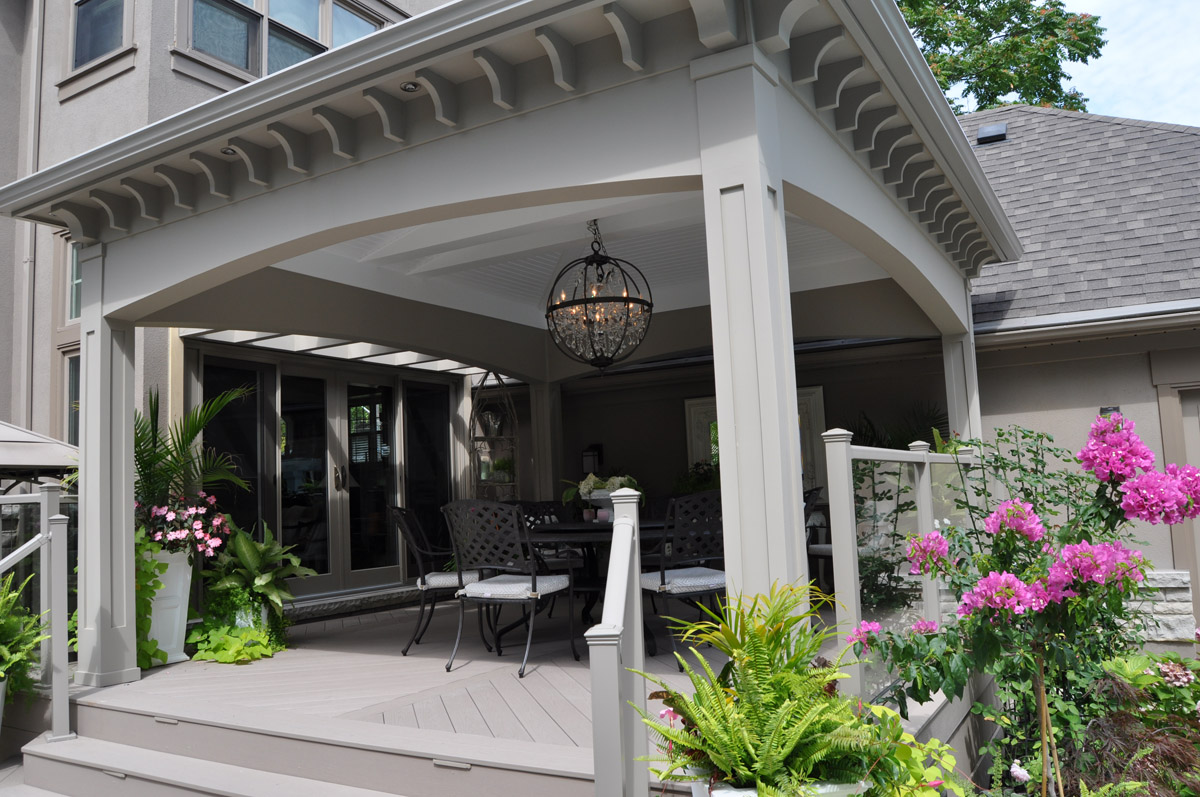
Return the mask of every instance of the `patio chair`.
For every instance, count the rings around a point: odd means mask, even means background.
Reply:
[[[534,620],[541,602],[565,589],[569,603],[569,629],[571,650],[575,660],[581,659],[575,647],[575,629],[573,579],[570,570],[563,574],[547,573],[531,545],[525,516],[518,506],[479,500],[453,501],[442,508],[450,529],[456,558],[461,568],[480,571],[485,577],[456,591],[460,602],[458,636],[445,670],[451,670],[460,643],[466,602],[471,601],[489,608],[487,619],[497,654],[502,655],[501,637],[506,629],[497,628],[500,609],[509,604],[520,605],[527,630],[525,652],[518,674],[524,676],[533,636]]]
[[[584,551],[579,548],[560,544],[538,543],[536,533],[537,527],[547,524],[572,521],[571,508],[556,501],[513,501],[512,504],[520,508],[525,518],[535,549],[549,572],[574,571],[584,567],[586,559]],[[552,619],[557,597],[553,596],[546,616]]]
[[[393,506],[388,508],[393,527],[400,533],[405,548],[415,559],[418,575],[417,584],[420,600],[419,614],[411,637],[401,653],[405,656],[413,644],[419,644],[431,620],[439,598],[456,593],[467,584],[477,582],[480,575],[478,570],[467,570],[443,571],[438,564],[447,560],[453,555],[453,550],[433,548],[415,514],[407,508]],[[429,604],[429,613],[426,617],[427,600]]]
[[[641,588],[651,593],[652,600],[656,597],[663,598],[663,614],[668,614],[670,597],[695,607],[705,598],[723,594],[726,588],[726,575],[723,569],[723,532],[720,490],[713,490],[674,498],[669,505],[663,541],[657,553],[659,569],[641,573]],[[677,651],[674,633],[669,633],[673,651]]]

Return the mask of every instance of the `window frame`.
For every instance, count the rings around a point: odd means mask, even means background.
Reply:
[[[253,69],[245,70],[195,48],[193,41],[193,23],[195,0],[178,0],[176,19],[176,46],[171,48],[174,69],[228,90],[268,75],[269,55],[269,41],[272,28],[281,32],[283,36],[317,48],[316,56],[332,49],[333,23],[333,5],[338,5],[382,28],[407,18],[408,14],[385,0],[319,0],[318,38],[314,39],[269,17],[269,0],[215,0],[215,2],[231,5],[254,15],[258,21]]]
[[[65,73],[68,78],[91,71],[114,59],[119,57],[129,49],[133,41],[133,0],[121,0],[122,5],[121,40],[116,47],[81,64],[75,64],[75,54],[77,43],[79,9],[89,2],[94,2],[98,0],[73,0],[70,4],[69,20],[70,36],[66,54],[67,68]]]

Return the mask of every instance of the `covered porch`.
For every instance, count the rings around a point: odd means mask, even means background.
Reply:
[[[244,87],[0,190],[0,210],[26,219],[68,227],[79,252],[84,283],[79,683],[97,687],[136,681],[132,584],[132,438],[136,326],[184,329],[169,388],[192,401],[202,394],[204,358],[217,352],[274,368],[268,400],[278,406],[286,356],[310,356],[309,375],[335,361],[364,373],[446,385],[452,496],[465,495],[471,375],[490,368],[528,385],[530,498],[552,499],[575,466],[567,461],[564,389],[589,371],[558,352],[544,329],[545,297],[557,267],[587,250],[586,222],[597,219],[611,253],[639,264],[654,291],[654,322],[629,364],[703,356],[719,423],[726,573],[731,591],[756,592],[807,577],[803,501],[805,461],[796,388],[812,384],[798,368],[797,345],[825,344],[824,368],[838,369],[839,342],[917,342],[938,352],[950,427],[965,436],[981,432],[967,281],[983,263],[1017,258],[1017,241],[898,12],[890,0],[461,0]],[[638,392],[657,377],[651,368],[621,376],[630,400],[614,412],[636,416]],[[263,451],[279,451],[278,428],[262,430]],[[396,501],[405,495],[403,462],[392,476]],[[341,468],[346,452],[333,445],[325,465]]]

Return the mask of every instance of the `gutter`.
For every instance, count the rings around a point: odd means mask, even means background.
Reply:
[[[1002,262],[1019,260],[1023,255],[1022,246],[998,198],[992,189],[957,118],[944,96],[894,0],[827,0],[835,13],[842,19],[852,37],[865,52],[868,45],[874,50],[867,56],[884,67],[879,76],[918,135],[945,169],[947,178],[970,214],[987,233],[989,241]]]
[[[1082,339],[1145,334],[1200,328],[1200,300],[1193,299],[1115,308],[1040,316],[1024,319],[975,324],[976,349],[999,349],[1036,344],[1045,344]]]

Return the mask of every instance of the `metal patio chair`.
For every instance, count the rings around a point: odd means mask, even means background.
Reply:
[[[530,543],[528,528],[523,511],[518,506],[481,500],[459,500],[442,507],[450,529],[456,558],[461,568],[480,571],[485,577],[456,591],[460,602],[458,636],[445,669],[451,670],[459,646],[467,600],[488,608],[486,618],[498,656],[502,654],[501,638],[504,632],[523,623],[527,626],[527,639],[519,677],[524,677],[539,603],[565,590],[569,601],[570,647],[575,660],[581,659],[575,645],[574,593],[571,572],[552,574],[546,573]],[[522,606],[523,618],[508,629],[497,628],[500,608],[510,604]]]
[[[402,651],[402,655],[406,655],[413,644],[419,644],[430,623],[439,598],[453,595],[467,584],[477,582],[480,576],[478,570],[464,570],[457,568],[453,571],[444,571],[438,564],[449,560],[453,553],[452,549],[440,549],[432,546],[415,514],[406,507],[389,507],[389,514],[394,528],[399,532],[406,550],[412,554],[416,563],[418,575],[417,585],[420,601],[418,618],[411,637]],[[429,613],[426,617],[426,602],[429,601]]]
[[[726,575],[723,569],[723,529],[720,490],[714,490],[673,498],[668,509],[664,538],[658,550],[658,569],[641,573],[640,580],[642,589],[651,593],[651,598],[662,597],[664,616],[669,612],[668,599],[673,598],[685,604],[698,605],[705,597],[715,597],[726,592]],[[673,651],[677,651],[675,635],[668,631]]]

